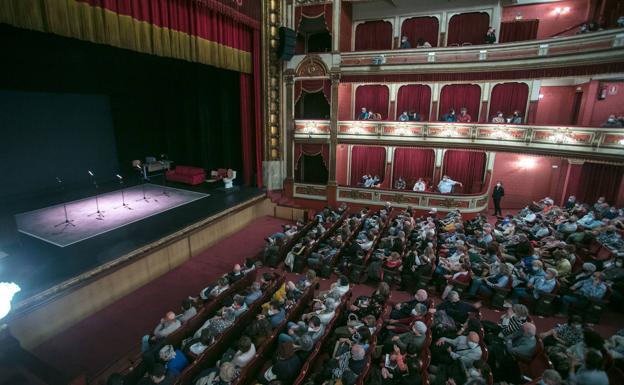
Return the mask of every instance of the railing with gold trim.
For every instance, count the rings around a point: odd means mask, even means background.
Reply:
[[[540,58],[605,51],[615,48],[624,48],[624,29],[614,29],[597,32],[565,37],[509,43],[482,45],[474,45],[428,48],[400,49],[376,51],[341,52],[341,67],[349,67],[379,65],[390,66],[414,64],[422,64],[476,62],[486,62],[517,59]]]
[[[415,192],[408,190],[391,190],[338,186],[336,192],[336,201],[366,205],[382,205],[386,202],[391,202],[394,206],[403,207],[409,206],[419,210],[427,210],[435,208],[442,212],[458,209],[465,213],[475,213],[487,209],[489,201],[489,189],[487,185],[484,189],[484,193],[464,195],[443,194],[430,192]],[[322,185],[299,183],[294,183],[294,197],[298,198],[318,200],[327,200],[326,186]]]
[[[556,155],[574,155],[592,158],[608,158],[624,162],[624,128],[604,128],[569,126],[547,126],[525,125],[429,122],[363,121],[339,121],[338,126],[338,140],[342,143],[365,143],[375,144],[379,143],[457,147],[475,147],[495,151],[505,150]],[[296,120],[295,125],[295,141],[315,140],[328,141],[330,123],[326,120]]]

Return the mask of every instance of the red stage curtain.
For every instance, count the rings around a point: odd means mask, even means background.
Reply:
[[[309,93],[313,93],[322,91],[328,103],[330,103],[331,97],[331,83],[329,79],[319,79],[317,80],[311,80],[295,81],[295,92],[294,96],[296,104],[303,92]]]
[[[354,118],[356,118],[363,107],[367,108],[367,110],[372,111],[381,115],[382,119],[388,119],[389,99],[389,90],[387,86],[383,85],[364,85],[357,88],[355,98],[355,109],[356,107]]]
[[[254,29],[253,34],[253,75],[242,73],[240,75],[240,98],[241,102],[240,106],[241,118],[241,139],[243,151],[243,178],[244,184],[249,186],[255,183],[260,189],[262,185],[262,109],[260,104],[261,98],[261,85],[260,81],[262,76],[260,62],[260,31]],[[256,181],[252,180],[255,173]]]
[[[295,8],[295,30],[299,32],[302,17],[313,19],[320,17],[324,17],[325,22],[327,30],[330,32],[332,31],[332,3],[323,5],[299,6]]]
[[[411,189],[418,178],[428,178],[430,181],[433,176],[435,157],[434,151],[430,149],[406,148],[397,148],[394,150],[393,171],[393,177],[392,186],[394,186],[394,181],[401,177],[402,177],[406,180],[408,189]]]
[[[2,22],[21,28],[25,28],[136,51],[149,54],[201,63],[239,72],[251,73],[253,60],[251,56],[251,30],[260,28],[260,22],[214,0],[191,1],[149,0],[120,1],[116,0],[65,0],[43,1],[3,0],[8,5],[3,8]]]
[[[500,44],[501,43],[523,41],[532,40],[536,39],[538,30],[539,22],[538,18],[531,20],[518,20],[503,22],[501,24],[499,39]]]
[[[299,164],[299,160],[302,155],[315,156],[320,154],[322,156],[325,166],[329,169],[328,165],[329,161],[329,145],[325,144],[308,144],[296,143],[295,145],[294,156],[295,168],[298,168]]]
[[[441,117],[448,112],[450,108],[455,108],[456,114],[460,114],[460,108],[465,107],[467,108],[467,112],[471,117],[473,122],[477,122],[479,117],[479,112],[481,101],[481,91],[479,86],[474,84],[455,84],[451,85],[447,85],[442,88],[439,101],[439,116]]]
[[[363,175],[367,174],[379,176],[381,181],[383,181],[385,175],[386,151],[384,147],[360,146],[353,146],[351,156],[351,185],[356,186],[361,180]]]
[[[505,117],[509,116],[516,110],[520,111],[521,116],[525,116],[529,91],[529,86],[525,83],[517,83],[504,83],[496,85],[493,89],[490,97],[488,121],[491,121],[491,119],[498,111],[502,111]]]
[[[609,204],[614,204],[618,196],[619,190],[624,172],[624,167],[614,165],[585,162],[582,167],[579,185],[579,190],[576,196],[579,202],[594,203],[599,197],[604,196]]]
[[[377,21],[370,21],[357,25],[355,39],[355,51],[372,50],[388,50],[392,49],[393,43],[392,23],[385,21],[379,20]]]
[[[428,121],[431,101],[431,90],[429,86],[425,85],[406,85],[399,88],[397,99],[396,118],[398,119],[399,115],[404,111],[411,112],[415,112],[419,113],[423,121]]]
[[[448,24],[447,39],[447,46],[454,44],[462,45],[463,43],[480,44],[484,44],[484,38],[487,32],[489,25],[489,14],[482,12],[474,12],[470,13],[464,13],[452,16]]]
[[[439,31],[439,20],[435,17],[413,17],[405,20],[401,27],[401,36],[407,36],[412,48],[416,48],[417,41],[421,38],[430,43],[433,47],[437,47]]]
[[[457,150],[446,150],[443,165],[443,175],[447,175],[454,180],[463,183],[463,192],[467,194],[476,193],[481,191],[485,172],[486,156],[484,152]]]

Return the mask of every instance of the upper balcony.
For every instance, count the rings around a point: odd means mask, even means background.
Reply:
[[[454,148],[476,148],[492,151],[503,151],[566,156],[593,159],[611,159],[621,162],[624,158],[624,128],[604,128],[569,126],[547,126],[525,125],[428,122],[362,121],[338,121],[337,140],[342,143],[393,144]],[[294,138],[298,141],[328,141],[330,137],[330,122],[326,120],[295,120]]]
[[[613,29],[587,34],[512,43],[481,45],[469,45],[450,47],[400,49],[377,51],[342,52],[340,65],[344,73],[371,72],[371,67],[380,72],[397,71],[418,65],[419,72],[430,70],[440,70],[441,65],[448,64],[457,69],[473,67],[476,62],[480,71],[487,71],[489,67],[500,69],[501,65],[512,67],[522,64],[522,68],[539,67],[543,65],[572,64],[595,64],[614,60],[619,57],[624,57],[624,29]]]

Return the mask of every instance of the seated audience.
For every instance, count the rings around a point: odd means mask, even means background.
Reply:
[[[414,112],[409,114],[409,121],[421,121],[422,119],[421,115],[417,112]]]
[[[444,114],[440,120],[442,121],[449,122],[457,122],[457,117],[454,109],[452,108],[445,114]]]
[[[370,118],[370,114],[369,113],[365,107],[362,107],[360,114],[358,116],[357,120],[367,120]]]
[[[506,122],[502,111],[499,111],[495,114],[497,115],[493,117],[491,121],[493,123],[501,124]]]
[[[406,122],[410,120],[410,118],[407,112],[408,111],[403,111],[399,117],[398,120],[402,122]]]
[[[606,128],[620,128],[622,127],[622,123],[618,120],[614,114],[610,114],[607,119],[605,123],[603,123],[601,127]]]
[[[415,183],[412,190],[418,192],[423,192],[425,191],[427,187],[425,181],[421,178],[419,178]]]
[[[490,26],[488,29],[484,38],[484,42],[487,44],[492,44],[496,42],[496,33],[494,28]]]
[[[183,323],[194,317],[197,313],[197,310],[193,303],[193,302],[190,298],[186,298],[182,303],[182,313],[176,316],[176,317],[179,321]]]
[[[509,123],[512,124],[521,124],[523,123],[523,119],[518,110],[515,110],[512,115],[509,119]]]
[[[407,36],[402,36],[400,46],[401,49],[407,49],[412,48]]]
[[[268,384],[275,381],[285,384],[291,384],[292,382],[298,375],[302,365],[300,358],[295,352],[293,342],[287,341],[278,345],[276,357],[273,361],[273,365],[262,374],[258,380],[262,384]]]
[[[188,360],[182,351],[174,349],[172,345],[167,345],[162,347],[159,353],[159,357],[165,364],[167,371],[173,373],[174,376],[179,376],[186,366],[190,365],[189,364]]]
[[[438,189],[440,193],[447,194],[452,192],[454,186],[457,185],[462,186],[464,185],[460,182],[455,181],[450,178],[446,175],[445,174],[438,184]]]
[[[460,110],[460,114],[457,118],[457,122],[463,123],[467,123],[471,122],[471,117],[467,112],[467,108],[463,107]]]
[[[423,38],[422,37],[417,40],[417,48],[431,48],[432,46],[430,43]]]
[[[172,372],[167,370],[163,364],[159,363],[155,363],[148,371],[145,377],[142,378],[138,383],[138,385],[173,385],[176,380],[176,375]]]
[[[394,188],[398,190],[403,190],[405,189],[407,184],[406,183],[405,179],[404,179],[401,177],[400,177],[395,181]]]

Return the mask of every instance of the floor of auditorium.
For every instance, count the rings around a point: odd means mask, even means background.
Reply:
[[[123,298],[35,348],[34,353],[42,359],[68,375],[77,375],[83,372],[89,378],[136,345],[142,336],[151,331],[167,310],[178,310],[183,298],[188,295],[195,295],[207,284],[222,274],[229,271],[234,264],[243,261],[245,257],[254,255],[264,246],[264,237],[281,229],[280,225],[287,221],[271,217],[261,217],[239,232],[224,239],[198,256]],[[608,337],[622,327],[622,314],[607,312],[603,317],[600,324],[593,327],[604,337]],[[557,323],[566,322],[562,319],[554,317],[534,317],[539,332],[547,330]],[[372,293],[373,285],[354,285],[353,290],[354,296]],[[483,307],[482,314],[485,319],[496,321],[500,318],[500,312]],[[410,297],[407,293],[394,290],[390,302],[399,302]],[[335,274],[330,279],[321,281],[321,289],[326,289],[336,278]],[[296,274],[288,273],[288,277],[295,280]],[[270,269],[264,267],[261,271]],[[436,296],[436,302],[441,301]]]

